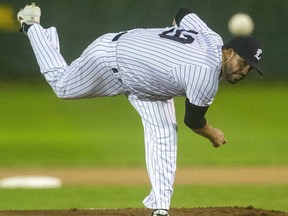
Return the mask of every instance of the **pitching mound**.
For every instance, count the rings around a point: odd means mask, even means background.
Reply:
[[[84,210],[73,209],[69,210],[48,210],[26,211],[0,211],[0,216],[44,216],[79,216],[138,216],[150,216],[151,211],[144,209],[134,209],[106,209]],[[170,216],[288,216],[288,213],[281,212],[277,211],[268,211],[261,209],[256,209],[251,206],[245,208],[237,207],[220,207],[200,208],[186,209],[188,208],[170,209]]]

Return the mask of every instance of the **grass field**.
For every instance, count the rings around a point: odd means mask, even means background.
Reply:
[[[6,210],[10,209],[17,210],[60,209],[81,208],[143,208],[142,200],[147,194],[149,187],[143,186],[107,186],[103,187],[81,186],[76,187],[64,187],[60,189],[47,189],[43,190],[23,189],[0,190],[0,210]],[[268,210],[278,210],[288,212],[287,201],[287,194],[288,186],[210,186],[198,186],[176,186],[171,207],[179,208],[180,207],[186,208],[205,207],[217,207],[232,206],[246,207],[251,205],[256,208],[260,208]]]
[[[144,166],[144,155],[143,134],[141,121],[137,114],[124,96],[109,98],[92,99],[88,100],[66,101],[58,99],[47,85],[4,84],[0,85],[2,106],[0,106],[0,141],[1,145],[0,158],[0,167],[16,166]],[[229,143],[223,148],[213,149],[208,141],[192,133],[183,123],[184,109],[184,98],[176,98],[177,117],[179,125],[179,142],[178,161],[180,166],[205,166],[280,165],[288,165],[288,147],[287,128],[288,116],[287,85],[276,83],[268,85],[256,85],[252,83],[240,86],[224,86],[219,90],[218,94],[207,115],[208,120],[213,126],[221,128],[225,133]]]
[[[46,85],[19,83],[0,83],[1,102],[0,111],[0,168],[15,167],[111,167],[131,167],[144,166],[144,154],[143,135],[141,121],[124,96],[108,98],[72,101],[64,101],[56,98],[50,88]],[[283,83],[259,84],[245,83],[240,85],[222,85],[214,102],[208,112],[207,117],[211,124],[222,129],[225,133],[229,144],[218,149],[212,148],[208,141],[192,133],[183,123],[184,108],[183,104],[184,98],[175,99],[179,129],[178,166],[288,166],[287,112],[288,108],[287,93],[287,85]],[[147,194],[149,187],[140,186],[122,187],[90,187],[67,187],[59,189],[47,190],[6,190],[0,189],[0,209],[40,209],[71,208],[142,207],[141,200]],[[172,207],[223,206],[243,206],[252,205],[261,208],[287,211],[288,185],[274,186],[241,186],[237,185],[223,186],[176,186],[172,203]],[[29,199],[25,197],[35,197],[38,199]]]

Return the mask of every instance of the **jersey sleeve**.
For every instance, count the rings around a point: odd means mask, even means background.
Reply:
[[[218,78],[218,74],[210,68],[193,65],[184,65],[177,69],[180,70],[182,85],[186,92],[186,96],[191,104],[193,104],[197,106],[206,107],[210,106],[212,103],[218,90],[218,85],[219,83]]]
[[[192,129],[197,129],[202,128],[206,125],[207,121],[206,120],[205,115],[209,107],[201,107],[190,103],[188,98],[186,98],[185,105],[185,113],[184,122],[186,125],[187,126]]]
[[[183,18],[187,15],[193,12],[191,12],[191,11],[185,8],[181,8],[178,12],[175,17],[175,21],[178,26],[179,26]]]
[[[181,8],[176,15],[175,20],[178,27],[182,29],[189,30],[201,31],[202,30],[209,30],[209,29],[205,22],[200,19],[197,15],[193,13],[189,10],[184,8]]]

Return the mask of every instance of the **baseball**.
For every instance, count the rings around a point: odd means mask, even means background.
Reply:
[[[237,13],[231,17],[228,23],[228,28],[230,33],[235,36],[247,36],[251,35],[254,29],[254,24],[253,20],[248,14],[242,13]]]

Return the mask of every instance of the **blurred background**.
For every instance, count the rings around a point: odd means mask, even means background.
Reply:
[[[212,148],[208,140],[194,134],[183,124],[185,98],[175,98],[176,111],[179,127],[178,167],[264,167],[288,167],[287,112],[288,108],[287,89],[288,74],[286,70],[288,39],[288,0],[132,0],[35,0],[36,5],[40,6],[42,11],[41,24],[45,27],[56,26],[59,34],[61,51],[68,64],[78,57],[91,42],[103,34],[137,28],[165,27],[171,24],[179,8],[185,7],[193,11],[208,24],[208,26],[221,35],[225,43],[233,37],[228,30],[228,21],[236,12],[248,13],[254,21],[255,27],[253,35],[262,42],[264,51],[261,63],[265,76],[252,72],[244,81],[234,86],[222,81],[215,101],[207,114],[210,123],[224,131],[228,140],[228,144],[216,150]],[[35,168],[45,173],[45,168],[70,167],[129,167],[145,167],[143,136],[143,130],[140,118],[124,96],[109,98],[69,101],[61,100],[57,98],[40,73],[38,66],[29,42],[26,36],[18,32],[19,26],[16,17],[18,10],[31,2],[25,0],[0,0],[0,169],[0,176],[7,177],[2,169]],[[81,187],[64,187],[58,191],[36,191],[0,190],[0,209],[38,209],[108,207],[141,207],[141,200],[149,190],[149,184],[141,189],[134,187],[121,189],[118,185],[112,188],[100,186],[91,188]],[[277,186],[238,185],[218,187],[194,186],[177,187],[173,207],[222,206],[252,206],[271,209],[287,210],[288,184]],[[27,197],[34,196],[38,203],[31,202]],[[275,175],[275,180],[282,177]],[[113,201],[112,195],[116,196]]]
[[[232,36],[228,33],[227,24],[232,15],[239,12],[243,12],[249,14],[255,22],[255,29],[253,34],[263,43],[264,49],[264,53],[261,65],[266,73],[264,77],[256,76],[256,79],[266,80],[277,79],[281,80],[287,79],[288,75],[286,71],[286,57],[288,53],[286,43],[288,35],[288,15],[286,12],[288,5],[287,0],[236,0],[176,0],[120,0],[68,0],[38,0],[34,2],[41,7],[42,11],[41,23],[45,27],[56,26],[59,33],[62,52],[68,63],[77,58],[90,43],[99,36],[105,33],[126,30],[134,28],[165,27],[170,25],[175,15],[180,7],[185,7],[190,9],[199,15],[213,30],[217,32],[223,37],[224,43],[231,39]],[[40,77],[37,65],[28,41],[23,35],[18,33],[19,26],[16,17],[18,10],[31,2],[24,0],[1,0],[0,3],[0,79],[3,80],[11,79],[36,78]]]
[[[102,34],[136,28],[165,27],[171,24],[179,8],[186,7],[198,14],[211,28],[223,36],[224,44],[233,37],[228,30],[228,21],[236,12],[248,13],[254,21],[255,27],[253,34],[263,43],[264,53],[261,65],[266,74],[262,76],[255,72],[238,85],[228,85],[223,81],[212,107],[207,114],[209,121],[226,132],[231,145],[217,153],[211,152],[209,144],[200,149],[190,143],[205,143],[202,137],[194,135],[183,123],[184,110],[182,97],[175,99],[179,129],[180,156],[179,165],[234,165],[277,164],[288,163],[288,158],[284,155],[288,142],[286,137],[287,131],[287,86],[288,74],[286,70],[288,28],[287,0],[236,0],[156,0],[96,0],[48,0],[39,0],[34,2],[41,7],[42,13],[41,22],[44,27],[56,26],[59,32],[61,51],[68,64],[78,57],[90,43]],[[125,97],[105,98],[94,100],[63,101],[56,97],[40,73],[36,60],[27,37],[19,32],[19,25],[16,18],[17,12],[29,2],[25,0],[0,0],[0,96],[1,100],[0,113],[0,139],[1,149],[0,166],[16,166],[20,164],[30,166],[48,166],[61,165],[98,166],[144,165],[143,133],[140,118],[127,101]],[[242,153],[238,149],[246,149],[246,154]]]

